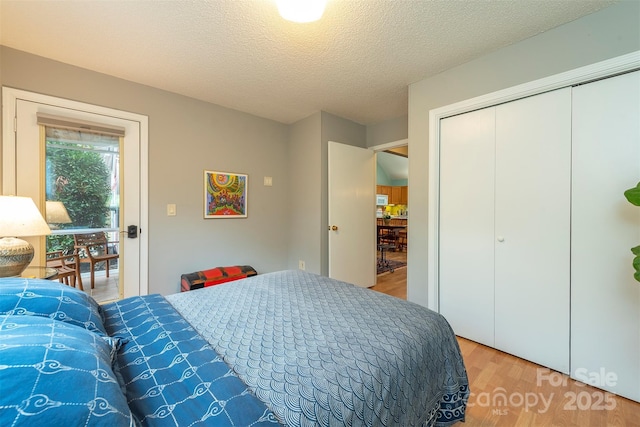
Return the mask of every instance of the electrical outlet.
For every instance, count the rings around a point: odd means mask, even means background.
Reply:
[[[299,269],[301,270],[305,270],[305,261],[301,260],[299,260]]]

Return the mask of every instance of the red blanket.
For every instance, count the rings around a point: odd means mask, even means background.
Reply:
[[[257,275],[257,271],[250,266],[244,265],[246,266],[236,266],[218,267],[206,270],[181,275],[181,292],[202,288]]]

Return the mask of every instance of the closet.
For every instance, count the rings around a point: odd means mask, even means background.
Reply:
[[[571,363],[572,377],[582,380],[589,379],[597,386],[640,402],[640,283],[634,280],[630,248],[640,245],[640,209],[627,202],[621,193],[640,182],[640,71],[573,87],[573,118],[572,123],[573,143],[572,180],[571,349]]]
[[[571,90],[567,88],[444,119],[441,124],[440,195],[440,311],[461,335],[565,373],[569,372],[569,278],[570,260],[569,235],[571,151]]]
[[[568,87],[441,119],[439,133],[437,259],[440,312],[447,318],[456,334],[515,355],[640,402],[640,285],[633,277],[631,247],[640,244],[640,208],[629,205],[622,193],[640,181],[640,72],[636,71],[573,87]]]

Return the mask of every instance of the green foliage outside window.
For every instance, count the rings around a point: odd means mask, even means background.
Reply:
[[[59,142],[56,147],[47,147],[47,172],[48,180],[47,199],[63,202],[72,220],[72,224],[61,224],[58,228],[102,228],[106,226],[109,213],[108,203],[111,195],[110,182],[110,173],[100,154],[94,152],[60,148]],[[47,238],[47,252],[61,250],[68,254],[73,251],[73,235],[52,235]],[[69,147],[78,147],[74,143]]]

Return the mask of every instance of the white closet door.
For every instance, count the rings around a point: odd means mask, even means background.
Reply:
[[[567,88],[496,106],[496,185],[495,218],[496,224],[495,245],[495,326],[496,348],[565,373],[569,373],[570,223],[571,144],[571,89]]]
[[[440,156],[439,267],[439,297],[440,311],[449,322],[456,334],[490,346],[494,346],[494,250],[493,246],[494,226],[494,139],[494,107],[444,119],[441,123]]]
[[[629,204],[622,193],[640,181],[640,72],[635,72],[576,87],[573,94],[573,153],[572,224],[571,365],[572,377],[584,381],[589,377],[600,380],[597,386],[640,402],[640,284],[633,277],[631,248],[640,244],[640,208]]]

